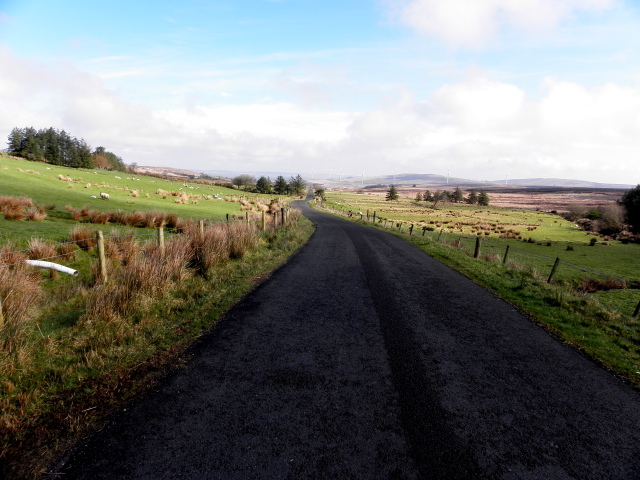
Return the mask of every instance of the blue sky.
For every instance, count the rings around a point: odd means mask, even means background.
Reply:
[[[126,1],[102,3],[71,1],[0,0],[0,136],[6,137],[13,126],[56,127],[121,155],[127,163],[216,170],[299,172],[306,175],[341,171],[345,174],[437,173],[476,179],[559,177],[629,184],[640,183],[640,5],[636,1],[596,0],[336,0]]]

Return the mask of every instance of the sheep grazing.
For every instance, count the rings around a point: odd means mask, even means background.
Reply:
[[[109,195],[110,194],[101,192],[100,195],[101,199],[108,200],[109,200]]]
[[[94,195],[91,195],[91,199],[92,198],[96,199],[98,197]]]

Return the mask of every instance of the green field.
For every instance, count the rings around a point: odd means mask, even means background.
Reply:
[[[165,180],[149,176],[141,176],[115,171],[76,169],[23,160],[0,155],[0,196],[20,197],[27,196],[37,204],[47,207],[48,218],[43,221],[9,221],[0,214],[0,246],[8,239],[24,242],[35,236],[61,242],[75,224],[65,206],[106,211],[121,211],[125,212],[154,210],[172,213],[186,219],[222,220],[228,214],[239,214],[241,210],[240,203],[226,200],[237,199],[242,196],[250,200],[258,196],[219,186],[199,184],[185,181]],[[176,203],[177,196],[171,194],[183,192],[192,196],[186,203]],[[100,199],[100,192],[109,194],[109,200]],[[167,192],[166,198],[157,193],[160,189]],[[74,180],[70,181],[59,180],[59,175]]]

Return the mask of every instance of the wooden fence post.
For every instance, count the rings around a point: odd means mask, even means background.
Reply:
[[[100,280],[104,285],[107,281],[107,271],[105,251],[103,232],[98,230],[96,233],[98,255]]]
[[[440,241],[440,238],[443,232],[443,228],[442,228],[438,236],[437,241]]]
[[[246,223],[249,224],[250,222],[249,216],[249,212],[247,211],[245,215],[246,215]]]
[[[226,223],[229,223],[229,215],[227,212],[226,217]]]
[[[411,224],[409,231],[409,235],[412,236],[412,232],[414,227],[414,224]]]
[[[503,259],[503,264],[506,264],[507,261],[510,248],[509,244],[508,246],[507,244],[505,251],[505,253]]]
[[[367,209],[366,217],[367,221],[368,223],[370,219],[370,217],[369,210]]]
[[[553,277],[560,263],[560,259],[561,258],[557,257],[553,266],[550,274],[548,278],[547,283],[551,283]]]
[[[266,231],[266,212],[262,211],[262,230],[263,232]]]
[[[422,232],[422,236],[424,237],[427,230],[427,228],[428,227],[424,226]]]
[[[479,258],[480,254],[481,246],[482,242],[482,238],[478,236],[477,238],[476,236],[476,242],[474,254],[474,258]]]
[[[640,314],[640,302],[639,302],[632,316],[633,318],[637,318]],[[0,318],[1,316],[1,310],[0,312]],[[0,307],[1,309],[1,304]],[[0,320],[1,321],[1,317]],[[1,323],[0,324],[1,326]]]
[[[164,231],[164,227],[162,224],[158,229],[158,243],[161,257],[165,257],[165,248]]]
[[[377,222],[376,221],[376,213],[374,210],[373,215],[373,223]]]
[[[199,220],[199,224],[200,238],[202,242],[204,239],[204,220],[200,219],[202,220]]]
[[[281,217],[282,215],[281,222],[281,226],[285,227],[285,222],[286,218],[285,217],[285,209],[283,206],[281,209]]]

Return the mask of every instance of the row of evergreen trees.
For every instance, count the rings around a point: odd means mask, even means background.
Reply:
[[[100,168],[113,170],[126,171],[127,167],[122,159],[113,153],[106,151],[104,147],[98,147],[93,151],[84,140],[73,137],[63,130],[59,130],[52,128],[36,130],[32,127],[19,128],[15,127],[8,136],[8,153],[33,161],[44,161],[51,164],[79,168]]]
[[[251,191],[262,194],[291,195],[303,196],[307,188],[307,183],[299,174],[288,181],[282,176],[278,176],[274,182],[268,177],[262,176],[257,180],[251,175],[244,174],[236,177],[231,182],[240,189]]]
[[[416,201],[434,202],[434,205],[441,201],[444,203],[450,202],[459,203],[463,202],[472,205],[477,204],[483,206],[488,206],[490,201],[488,194],[483,190],[479,193],[472,189],[466,199],[460,187],[456,187],[454,191],[450,192],[445,190],[441,191],[437,190],[433,193],[428,189],[422,195],[419,191],[416,195]]]
[[[418,192],[416,194],[415,201],[418,202],[422,201],[429,202],[434,202],[434,206],[441,202],[454,202],[456,203],[465,202],[469,204],[477,204],[483,206],[488,206],[490,201],[488,194],[484,190],[479,193],[472,189],[466,199],[462,191],[458,186],[454,191],[450,192],[445,190],[436,190],[433,194],[430,190],[426,190],[424,193]],[[399,197],[396,187],[392,184],[386,194],[386,200],[391,201],[397,200]]]

